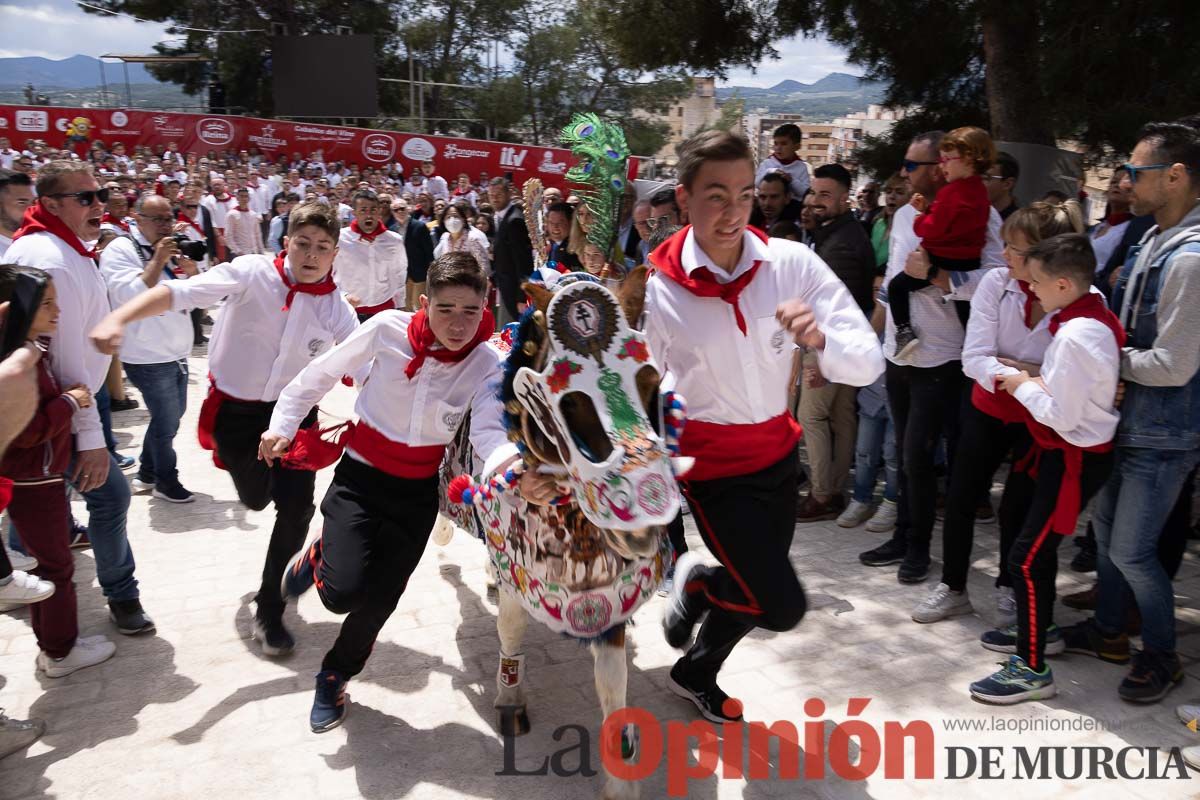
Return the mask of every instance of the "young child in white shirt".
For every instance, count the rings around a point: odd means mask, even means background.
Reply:
[[[1049,327],[1053,339],[1046,351],[1038,378],[1024,371],[999,378],[999,386],[1020,402],[1034,444],[1029,456],[1013,468],[1036,470],[1036,488],[1024,524],[1009,553],[1008,566],[1013,581],[1017,608],[1016,628],[985,632],[981,640],[985,649],[1013,654],[1001,670],[969,687],[972,696],[987,703],[1009,704],[1054,696],[1056,690],[1051,671],[1044,663],[1044,654],[1062,652],[1065,645],[1053,621],[1058,547],[1064,537],[1073,534],[1080,511],[1106,480],[1113,464],[1112,442],[1119,419],[1115,399],[1124,329],[1092,284],[1096,261],[1088,236],[1072,233],[1046,238],[1029,249],[1025,257],[1031,276],[1030,287],[1047,313],[1053,314]]]

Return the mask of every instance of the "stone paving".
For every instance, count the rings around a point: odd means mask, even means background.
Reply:
[[[0,703],[12,717],[41,716],[49,733],[31,747],[0,762],[0,798],[329,798],[500,798],[554,800],[600,796],[602,776],[498,776],[506,761],[492,706],[496,663],[495,604],[486,595],[483,545],[461,535],[444,548],[431,544],[363,674],[350,683],[351,707],[345,726],[321,736],[308,732],[313,676],[340,623],[310,592],[286,618],[299,646],[287,660],[264,659],[250,636],[251,605],[274,512],[251,512],[239,506],[230,481],[196,445],[194,431],[207,370],[199,349],[191,361],[190,406],[178,440],[182,480],[198,497],[185,507],[135,494],[128,523],[145,606],[158,622],[156,637],[121,638],[107,621],[89,550],[77,555],[81,630],[106,634],[118,644],[117,656],[105,664],[56,681],[34,673],[36,646],[25,610],[0,615]],[[991,576],[997,549],[995,525],[981,525],[970,589],[979,614],[927,626],[911,623],[908,613],[932,585],[902,586],[891,569],[862,568],[855,557],[882,537],[828,523],[798,525],[791,556],[810,593],[811,612],[790,634],[752,634],[735,651],[722,674],[722,687],[745,702],[748,719],[814,726],[825,736],[848,716],[848,698],[870,698],[860,717],[882,732],[885,721],[928,721],[936,744],[935,780],[914,780],[911,744],[903,778],[885,778],[882,765],[866,781],[837,778],[826,761],[824,780],[697,778],[687,786],[688,798],[821,798],[994,797],[1011,790],[1029,797],[1200,797],[1200,773],[1183,780],[1015,780],[1015,746],[1172,747],[1200,743],[1200,738],[1174,720],[1173,705],[1200,696],[1200,570],[1194,545],[1176,583],[1187,681],[1161,704],[1138,708],[1115,697],[1124,669],[1077,655],[1053,659],[1060,694],[1052,700],[1009,708],[988,708],[969,699],[965,686],[993,669],[999,657],[976,644],[993,614]],[[532,733],[514,742],[513,771],[532,772],[551,754],[579,744],[579,729],[555,730],[573,723],[589,734],[590,765],[598,770],[599,711],[589,651],[532,624],[526,637]],[[677,654],[663,643],[658,623],[663,601],[657,598],[639,612],[630,639],[629,702],[665,721],[697,720],[691,705],[668,693],[665,679]],[[964,779],[947,781],[947,747],[998,747],[1003,780]],[[1008,732],[948,730],[948,720],[1069,726],[1093,719],[1110,730]],[[135,455],[148,417],[142,409],[115,416],[121,447]],[[1085,586],[1087,578],[1065,570],[1074,548],[1063,546],[1059,594]],[[643,781],[644,798],[668,797],[665,765]],[[340,386],[322,407],[345,417],[352,407],[352,391]],[[560,760],[570,772],[580,763],[578,748]],[[1074,622],[1080,614],[1058,605],[1059,623]],[[820,698],[828,708],[806,713],[809,698]],[[319,499],[332,473],[328,469],[317,479]],[[688,517],[690,545],[702,547]],[[1141,770],[1145,759],[1133,756],[1128,770]]]

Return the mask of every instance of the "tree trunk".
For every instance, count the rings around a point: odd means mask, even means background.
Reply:
[[[986,91],[992,128],[991,133],[994,140],[1055,146],[1055,133],[1048,120],[1047,103],[1039,72],[1039,21],[1035,4],[985,0],[980,4],[986,71]]]

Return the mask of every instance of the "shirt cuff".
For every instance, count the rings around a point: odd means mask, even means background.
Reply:
[[[102,429],[79,431],[76,435],[76,451],[81,452],[91,450],[104,449],[106,446]]]
[[[480,479],[486,481],[497,468],[513,457],[519,455],[519,451],[515,443],[510,442],[506,442],[495,449],[485,460]]]
[[[1014,397],[1025,406],[1028,408],[1030,402],[1037,396],[1045,392],[1038,383],[1032,380],[1029,380],[1019,386],[1014,393]]]

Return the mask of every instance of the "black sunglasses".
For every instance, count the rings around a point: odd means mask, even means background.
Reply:
[[[184,207],[188,209],[195,209],[199,207],[198,204],[185,204]]]
[[[74,197],[81,207],[88,207],[92,205],[97,201],[102,204],[107,203],[109,198],[109,191],[106,187],[96,190],[91,190],[72,193],[56,193],[48,195],[48,197],[59,198]]]
[[[902,161],[903,169],[909,173],[915,172],[920,166],[927,166],[938,165],[940,161],[915,161],[906,159]]]

